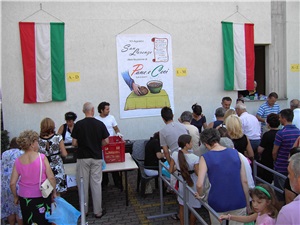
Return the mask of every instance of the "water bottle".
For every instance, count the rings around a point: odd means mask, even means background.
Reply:
[[[254,100],[258,100],[258,95],[259,94],[255,93]]]

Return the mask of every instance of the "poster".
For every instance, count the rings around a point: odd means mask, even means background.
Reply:
[[[153,116],[160,116],[161,109],[165,106],[171,107],[174,111],[173,86],[172,51],[171,38],[169,34],[121,34],[116,37],[117,47],[118,71],[119,88],[120,116],[122,118],[127,118]]]

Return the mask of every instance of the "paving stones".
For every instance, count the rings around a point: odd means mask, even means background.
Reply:
[[[99,224],[108,225],[156,225],[173,225],[180,224],[180,222],[176,221],[169,217],[148,220],[147,216],[160,215],[160,200],[159,189],[155,189],[154,179],[150,181],[153,189],[153,193],[147,194],[145,198],[141,197],[139,193],[136,192],[136,187],[137,171],[128,171],[129,197],[129,205],[126,207],[125,200],[125,191],[121,192],[118,188],[111,184],[110,184],[102,190],[103,198],[102,196],[103,206],[106,210],[106,214],[100,220],[94,217],[92,206],[92,198],[90,195],[89,204],[89,214],[85,221],[89,224],[101,225]],[[164,213],[177,212],[179,209],[176,195],[172,194],[164,195],[163,202],[164,200]],[[76,188],[68,190],[62,197],[79,210],[80,209],[79,204],[78,192]],[[207,223],[209,221],[209,216],[207,210],[203,208],[197,210]],[[78,223],[81,224],[80,217]],[[109,180],[113,180],[111,176]],[[197,221],[197,225],[201,223]],[[123,178],[123,184],[125,183]]]

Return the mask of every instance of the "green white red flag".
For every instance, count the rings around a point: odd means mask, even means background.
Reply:
[[[254,24],[247,24],[227,22],[222,21],[223,46],[224,54],[224,90],[254,90],[254,71],[255,63],[254,40]]]
[[[46,23],[24,22],[19,23],[22,56],[24,79],[24,103],[31,103],[55,101],[62,101],[66,100],[65,70],[64,47],[64,23]]]

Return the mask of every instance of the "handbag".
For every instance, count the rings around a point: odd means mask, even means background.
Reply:
[[[178,192],[179,188],[179,180],[176,180],[175,187],[174,185],[175,190],[177,190]]]
[[[211,186],[210,182],[208,178],[208,177],[207,173],[205,176],[203,188],[203,194],[205,194],[205,196],[202,200],[207,203],[208,201],[208,197]]]
[[[78,210],[64,199],[60,197],[56,197],[54,200],[55,207],[53,209],[51,213],[51,215],[49,211],[48,210],[45,214],[45,218],[51,223],[55,223],[57,225],[76,225],[78,221],[78,219],[81,214]]]
[[[43,198],[47,198],[51,193],[53,189],[53,187],[50,182],[48,178],[41,184],[42,172],[42,162],[40,153],[39,152],[40,166],[40,177],[39,182],[40,188]]]
[[[102,171],[106,169],[106,162],[105,162],[103,150],[102,151]]]
[[[163,175],[168,178],[170,179],[171,176],[168,170],[164,167],[162,167],[162,175]],[[167,168],[169,168],[169,164],[168,161],[165,161],[164,164]]]

